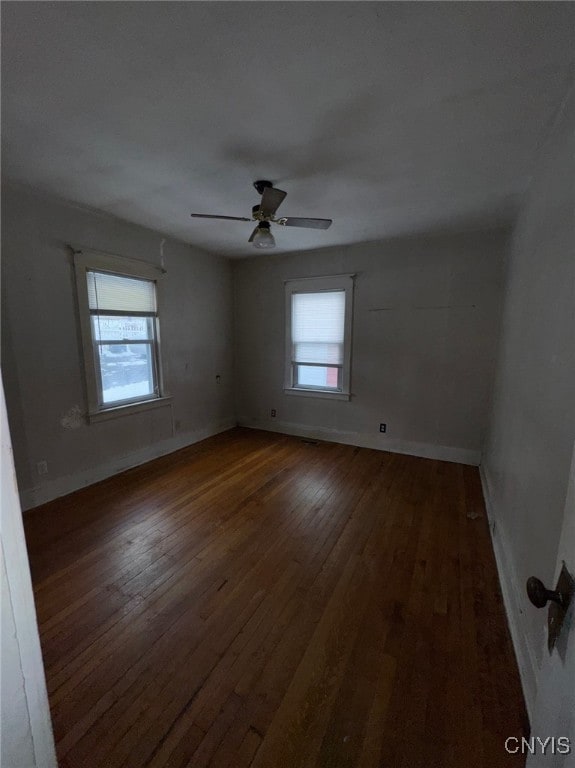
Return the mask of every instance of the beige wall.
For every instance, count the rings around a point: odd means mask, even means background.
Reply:
[[[266,255],[234,263],[237,416],[240,424],[326,438],[360,445],[470,463],[479,464],[489,404],[499,322],[503,261],[507,240],[502,232],[472,232],[465,234],[422,237],[328,249],[287,256]],[[353,320],[351,402],[284,395],[284,283],[286,279],[356,272]],[[379,422],[387,423],[387,434],[379,434]],[[275,420],[269,415],[272,407],[278,411]]]
[[[232,373],[232,275],[228,261],[115,218],[12,187],[4,187],[2,199],[2,354],[6,393],[21,499],[27,508],[132,466],[183,446],[235,424]],[[74,414],[87,411],[71,249],[69,243],[165,266],[161,328],[164,370],[173,405],[91,424]],[[39,476],[36,466],[41,460],[48,463],[48,474]]]
[[[550,585],[554,575],[575,430],[575,93],[573,89],[546,141],[534,169],[534,177],[515,229],[507,270],[506,290],[493,407],[483,467],[484,486],[495,526],[494,542],[528,705],[535,700],[536,672],[541,660],[546,612],[533,609],[525,600],[524,581],[533,574]]]

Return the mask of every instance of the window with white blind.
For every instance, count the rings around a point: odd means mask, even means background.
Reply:
[[[125,412],[128,405],[132,408],[159,404],[167,398],[163,397],[159,341],[158,284],[161,273],[159,269],[143,263],[92,252],[76,252],[75,261],[88,397],[88,409],[91,417],[110,412]]]
[[[348,400],[350,391],[351,328],[353,277],[349,275],[316,278],[288,281],[286,285],[286,357],[285,390],[290,394],[302,394],[322,396],[333,396]]]

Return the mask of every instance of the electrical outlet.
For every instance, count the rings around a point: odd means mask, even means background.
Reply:
[[[271,417],[274,418],[276,417],[277,413],[275,408],[272,408],[271,411]]]
[[[43,460],[44,461],[39,461],[37,464],[37,471],[38,475],[44,475],[48,473],[48,468],[47,461]]]
[[[379,427],[379,431],[382,433],[386,433],[387,426],[386,423],[380,423]]]

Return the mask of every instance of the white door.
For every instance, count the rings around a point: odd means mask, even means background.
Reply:
[[[535,713],[531,727],[531,735],[537,740],[532,745],[536,752],[527,758],[527,768],[575,768],[575,597],[573,597],[556,647],[550,655],[546,644],[543,653],[543,661],[539,672]],[[575,445],[572,462],[554,583],[546,587],[555,589],[563,561],[571,574],[575,576]],[[555,738],[546,742],[547,737]]]
[[[22,518],[16,483],[12,451],[2,384],[0,376],[0,441],[1,445],[0,488],[0,567],[1,597],[0,712],[1,733],[0,746],[0,765],[4,768],[57,768],[57,764],[44,674]]]

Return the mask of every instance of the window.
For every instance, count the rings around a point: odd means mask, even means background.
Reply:
[[[90,418],[112,412],[125,412],[129,405],[131,410],[160,404],[167,399],[163,395],[159,348],[158,288],[160,270],[150,265],[107,255],[84,251],[75,253],[76,272]]]
[[[323,278],[312,278],[286,282],[286,358],[285,391],[290,394],[302,394],[349,399],[353,275],[345,275]]]

